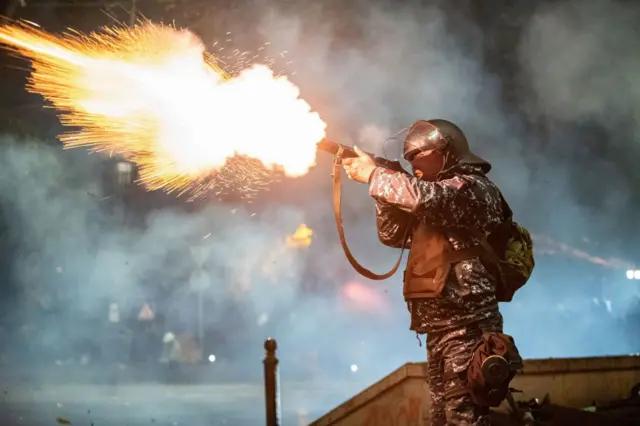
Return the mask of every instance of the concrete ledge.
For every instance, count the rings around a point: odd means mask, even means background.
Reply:
[[[426,376],[427,363],[407,363],[345,402],[336,408],[312,423],[308,426],[320,426],[331,425],[344,418],[350,413],[366,406],[368,403],[377,398],[386,391],[401,384],[408,379],[413,378],[424,380]]]
[[[640,383],[640,356],[616,356],[612,357],[560,358],[525,360],[523,373],[517,376],[512,385],[524,393],[516,395],[517,399],[543,398],[548,393],[553,403],[573,407],[582,407],[595,402],[606,402],[626,397],[634,384]],[[428,425],[428,408],[430,404],[427,382],[427,363],[408,363],[389,374],[311,424],[313,426],[344,425],[361,425],[372,426],[385,424],[394,425],[403,424]]]
[[[609,357],[595,357],[573,358],[554,358],[525,360],[524,367],[524,374],[539,374],[581,372],[592,372],[617,370],[640,369],[640,356],[611,356]]]

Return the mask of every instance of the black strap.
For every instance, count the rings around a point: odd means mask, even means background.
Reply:
[[[497,296],[501,292],[508,291],[506,286],[505,275],[502,266],[502,260],[488,241],[482,232],[474,228],[469,228],[470,233],[475,239],[479,241],[480,247],[484,248],[485,258],[490,264],[488,266],[485,262],[485,266],[490,272],[494,272],[497,274],[496,279],[496,286],[495,288]],[[493,267],[494,271],[491,271],[491,267]]]
[[[501,192],[498,194],[500,195],[502,210],[503,208],[504,221],[513,221],[513,212],[506,200]]]
[[[480,245],[484,250],[484,254],[489,258],[487,259],[499,265],[500,260],[500,256],[496,253],[494,249],[489,243],[485,236],[482,232],[475,228],[468,228],[469,233],[478,241]]]
[[[336,225],[342,247],[347,259],[351,265],[358,273],[367,278],[373,280],[384,280],[395,274],[399,267],[404,253],[410,232],[411,226],[408,226],[403,239],[403,246],[399,257],[392,269],[384,274],[377,274],[362,266],[355,258],[351,252],[347,244],[344,232],[341,210],[341,193],[342,169],[341,160],[342,148],[340,148],[334,157],[333,176],[333,206]]]
[[[489,242],[487,238],[482,231],[472,227],[465,228],[479,243],[484,250],[487,258],[493,263],[500,267],[501,257],[496,252]],[[498,190],[501,206],[503,213],[503,221],[498,224],[497,228],[504,226],[510,226],[513,221],[513,212],[502,193]],[[474,186],[476,184],[475,180],[471,179],[466,176],[460,176],[465,180]],[[472,174],[478,176],[487,177],[483,174]]]

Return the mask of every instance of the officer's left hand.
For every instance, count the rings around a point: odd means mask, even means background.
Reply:
[[[355,158],[349,158],[343,159],[342,163],[348,177],[355,181],[363,183],[369,183],[370,177],[373,172],[377,167],[374,161],[370,156],[363,152],[358,147],[354,147],[354,149],[359,156]]]

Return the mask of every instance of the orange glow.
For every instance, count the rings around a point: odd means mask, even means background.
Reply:
[[[312,240],[313,230],[308,227],[302,223],[293,235],[287,237],[286,241],[286,245],[290,247],[307,247],[311,244]]]
[[[349,281],[342,289],[342,294],[350,306],[359,310],[368,311],[375,311],[377,312],[386,311],[388,307],[387,302],[384,298],[383,295],[367,286],[355,281]]]

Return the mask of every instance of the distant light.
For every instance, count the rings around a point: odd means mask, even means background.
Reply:
[[[215,355],[212,354],[208,356],[208,359],[210,363],[211,363],[215,362],[216,358]]]
[[[116,162],[117,181],[119,185],[129,185],[132,181],[133,169],[133,165],[130,163],[125,161],[121,161],[117,163]]]
[[[640,280],[640,270],[628,270],[627,269],[626,274],[627,279],[632,280]]]
[[[355,373],[356,372],[358,371],[358,366],[356,364],[352,364],[350,367],[351,371]]]
[[[128,162],[124,161],[121,161],[115,164],[118,172],[121,173],[131,173],[133,168],[132,164]]]

